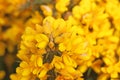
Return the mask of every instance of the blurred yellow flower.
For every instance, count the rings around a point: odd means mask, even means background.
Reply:
[[[4,72],[6,71],[0,70],[0,79],[3,80],[5,76],[6,73]]]

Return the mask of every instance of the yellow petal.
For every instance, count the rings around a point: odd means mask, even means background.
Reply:
[[[49,6],[43,5],[40,6],[40,7],[43,12],[45,16],[51,16],[52,14],[52,10]]]
[[[61,51],[65,51],[66,48],[63,43],[60,43],[59,46],[59,50]]]
[[[28,63],[24,61],[23,60],[20,64],[20,67],[24,67],[23,68],[29,65],[28,64]]]
[[[61,67],[59,63],[55,63],[55,68],[57,69],[61,69]]]
[[[24,76],[28,76],[31,72],[30,73],[30,68],[26,68],[28,69],[23,69],[22,75]]]
[[[117,72],[112,72],[111,74],[111,78],[118,78],[119,77]]]
[[[36,46],[41,49],[44,49],[46,47],[47,43],[48,42],[43,41],[38,43],[37,42]]]
[[[72,67],[68,67],[67,65],[66,70],[70,73],[74,73],[75,71],[76,70]]]
[[[66,65],[72,65],[70,63],[70,59],[67,55],[63,55],[63,60]]]
[[[104,61],[106,65],[112,65],[113,63],[109,58],[105,57],[104,56],[103,61]]]
[[[81,66],[77,68],[83,73],[87,70],[88,66],[87,68],[87,65],[81,65]]]
[[[47,71],[48,70],[44,69],[40,72],[39,77],[40,78],[42,78],[46,75]]]
[[[112,36],[108,38],[110,41],[117,43],[119,41],[119,37],[115,36]]]
[[[31,77],[25,76],[20,79],[21,80],[29,80],[30,78]]]
[[[63,63],[59,62],[57,62],[56,61],[55,66],[57,69],[61,69],[65,67],[64,66]]]
[[[74,67],[78,66],[77,65],[75,61],[71,58],[69,58],[71,57],[67,55],[63,55],[63,62],[67,65]]]
[[[73,41],[73,45],[77,45],[83,41],[83,39],[81,38],[77,38]]]
[[[22,68],[21,67],[17,67],[16,70],[17,73],[21,73],[22,72]]]
[[[32,32],[32,34],[35,33],[34,29],[33,29],[30,27],[26,27],[25,33],[27,34],[31,34]]]
[[[40,57],[39,56],[37,60],[37,64],[40,68],[42,66],[43,62],[42,58]]]
[[[50,16],[46,17],[43,21],[43,27],[44,33],[50,34],[53,30],[52,27],[53,21],[54,23],[54,18]]]
[[[43,34],[37,34],[35,37],[36,41],[39,42],[44,41],[48,42],[49,40],[47,36]]]
[[[20,78],[15,74],[11,74],[10,77],[11,80],[19,80]]]

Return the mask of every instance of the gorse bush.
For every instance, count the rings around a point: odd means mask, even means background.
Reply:
[[[0,80],[15,80],[120,80],[120,0],[12,0],[14,1],[6,0],[7,1],[1,0],[0,3],[0,61]]]

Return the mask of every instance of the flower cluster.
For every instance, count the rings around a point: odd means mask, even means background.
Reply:
[[[15,56],[17,49],[16,47],[17,45],[20,41],[20,36],[21,36],[24,29],[24,23],[25,19],[29,16],[28,10],[24,11],[20,10],[20,6],[24,4],[27,1],[23,0],[19,1],[15,0],[14,1],[6,0],[0,0],[0,80],[3,80],[1,79],[6,80],[4,79],[9,80],[7,79],[9,76],[8,74],[12,72],[13,72],[12,64],[14,63],[15,57]]]
[[[88,80],[86,79],[95,80],[109,80],[107,79],[115,80],[119,80],[120,78],[120,20],[120,13],[119,15],[120,7],[120,0],[40,0],[42,1],[36,0],[32,0],[10,1],[8,0],[5,2],[2,0],[0,2],[0,11],[2,12],[0,15],[0,57],[7,53],[7,59],[5,56],[5,61],[9,60],[13,61],[11,63],[7,63],[9,67],[14,61],[16,58],[12,59],[11,54],[18,52],[17,56],[20,60],[19,65],[16,69],[16,73],[12,74],[10,77],[11,80]],[[2,70],[0,73],[0,78],[4,76],[5,72]],[[19,50],[14,49],[17,46],[19,46]],[[4,8],[9,7],[8,10]]]

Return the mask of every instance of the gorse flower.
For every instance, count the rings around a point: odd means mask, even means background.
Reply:
[[[63,13],[68,10],[67,6],[69,5],[70,1],[71,0],[56,0],[56,5],[55,6],[57,10],[61,13]]]
[[[65,20],[59,19],[55,20],[55,19],[51,17],[48,17],[44,19],[43,23],[43,27],[38,25],[37,23],[36,28],[37,29],[35,29],[28,27],[27,27],[25,32],[23,36],[22,35],[21,49],[18,54],[18,57],[22,60],[26,62],[24,62],[26,66],[24,68],[24,65],[17,68],[19,69],[23,68],[22,74],[21,78],[24,77],[32,75],[36,76],[36,78],[44,79],[49,78],[50,78],[55,79],[59,73],[60,74],[65,78],[63,79],[74,79],[74,77],[75,76],[76,76],[75,78],[79,78],[81,77],[82,73],[78,70],[74,68],[77,68],[77,64],[75,60],[70,57],[71,56],[75,53],[78,54],[80,53],[78,53],[71,51],[75,49],[72,48],[75,47],[80,42],[82,47],[82,41],[79,41],[79,38],[76,34],[77,33],[76,29],[72,30],[70,28],[73,26],[67,26],[67,24]],[[78,38],[78,40],[75,40],[74,44],[73,42],[72,44],[72,40],[75,39]],[[51,69],[53,72],[52,74],[48,73]],[[16,72],[19,74],[17,75],[21,75],[21,69],[20,72]],[[70,48],[68,47],[71,46],[73,45],[75,45],[74,46]],[[67,73],[63,74],[64,70]],[[68,41],[68,39],[69,37],[71,41]],[[65,49],[63,51],[63,47],[64,45]],[[43,30],[41,30],[37,28],[41,28]],[[24,63],[20,63],[21,66]],[[76,35],[77,36],[70,36],[72,35]],[[65,27],[68,28],[68,29],[63,28]],[[26,67],[29,66],[29,68]],[[36,31],[39,30],[41,31]],[[50,31],[45,31],[48,30]],[[31,63],[31,68],[30,66]],[[52,75],[53,74],[54,74],[56,75]],[[29,47],[29,51],[28,49]],[[81,75],[79,75],[80,73]],[[53,78],[51,77],[53,76]],[[63,25],[60,25],[61,24]],[[77,26],[76,27],[77,29]],[[79,27],[78,28],[79,30]],[[61,40],[62,39],[64,40]],[[66,70],[67,69],[69,70]]]
[[[19,65],[16,69],[16,73],[10,75],[10,80],[88,80],[86,79],[95,80],[106,80],[110,79],[112,80],[116,79],[120,80],[120,59],[119,61],[120,53],[120,13],[119,15],[120,7],[120,0],[26,0],[16,1],[18,0],[13,1],[7,0],[5,1],[1,0],[0,3],[0,48],[0,62],[5,63],[8,68],[9,66],[9,73],[15,58],[15,52],[17,56],[20,60]],[[5,73],[8,77],[8,75],[0,66],[0,79],[4,79]],[[17,50],[16,46],[20,47]],[[11,63],[6,61],[11,60]],[[13,56],[13,58],[10,57]],[[3,57],[3,62],[2,60]]]

